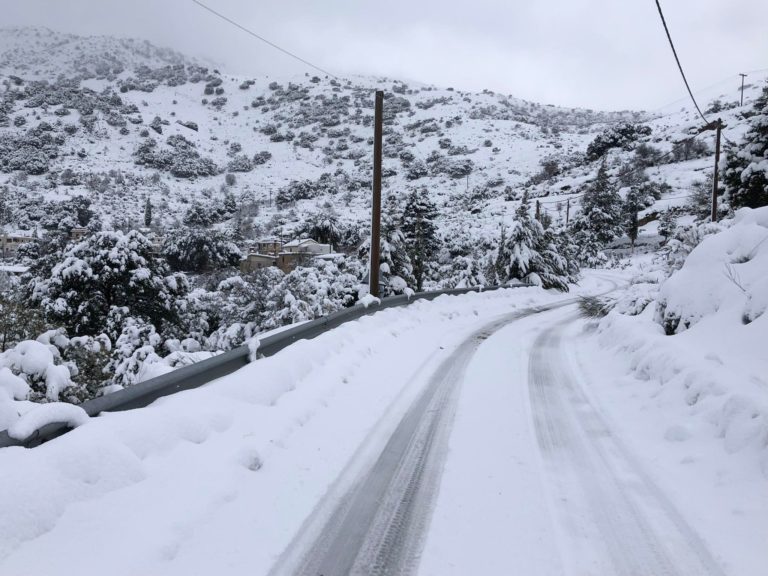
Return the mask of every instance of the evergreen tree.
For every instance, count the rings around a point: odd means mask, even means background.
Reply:
[[[111,314],[134,316],[154,325],[162,332],[166,326],[178,324],[180,302],[189,290],[184,276],[171,275],[164,260],[155,257],[153,247],[147,238],[135,230],[126,234],[119,232],[100,232],[67,249],[47,275],[42,268],[43,276],[32,276],[28,287],[32,303],[40,305],[48,321],[64,326],[70,334],[79,336],[106,332],[113,341],[119,334],[120,326],[109,327]]]
[[[526,191],[515,214],[516,219],[505,244],[509,257],[509,261],[500,280],[518,279],[534,285],[568,291],[567,283],[569,278],[567,259],[560,254],[555,236],[552,232],[544,229],[540,222],[530,215],[530,202]]]
[[[704,180],[698,180],[692,183],[691,188],[691,193],[687,200],[687,205],[689,209],[695,216],[698,221],[707,220],[711,217],[713,180],[713,176],[710,172]]]
[[[753,108],[753,114],[749,119],[750,127],[744,136],[743,143],[739,146],[728,145],[726,149],[727,163],[723,180],[726,188],[728,200],[733,209],[744,207],[755,208],[768,205],[768,85],[763,90],[761,95],[755,102]]]
[[[581,260],[590,265],[596,265],[605,259],[600,251],[609,243],[621,235],[624,231],[622,216],[622,200],[609,178],[605,161],[598,170],[596,178],[585,191],[582,199],[580,212],[573,221],[572,230],[574,234],[574,238],[581,248]]]
[[[145,206],[144,219],[144,223],[147,228],[151,226],[152,222],[152,207],[149,195],[147,196]]]
[[[643,192],[633,185],[628,192],[623,205],[624,223],[626,233],[630,240],[632,249],[634,249],[635,243],[638,235],[639,227],[639,222],[638,213],[644,206]]]
[[[507,231],[506,226],[502,223],[500,232],[500,236],[492,269],[486,276],[494,279],[493,284],[497,284],[501,283],[507,279],[507,272],[510,266],[511,256],[507,242]]]
[[[661,216],[659,220],[658,232],[664,239],[665,244],[673,234],[677,225],[677,220],[675,214],[671,209],[667,209]]]
[[[405,239],[408,252],[413,268],[413,274],[417,291],[422,291],[425,277],[433,266],[440,247],[440,242],[437,235],[437,229],[434,221],[437,215],[437,209],[430,199],[426,187],[419,190],[414,190],[408,195],[402,217],[402,229]]]
[[[163,255],[174,270],[200,273],[238,265],[242,258],[242,254],[238,247],[228,238],[218,231],[195,228],[188,229],[177,229],[168,234],[162,248]]]
[[[415,285],[415,280],[413,276],[413,268],[406,247],[405,238],[401,229],[398,216],[400,212],[396,198],[391,195],[386,198],[382,212],[380,252],[380,282],[383,286],[381,296],[385,297],[391,295],[412,292]],[[369,261],[370,255],[370,239],[367,239],[360,247],[359,256],[362,261]]]

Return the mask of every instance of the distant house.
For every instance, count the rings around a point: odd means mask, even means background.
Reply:
[[[245,273],[254,271],[273,266],[277,266],[277,260],[276,256],[256,253],[250,253],[240,262],[240,270]]]
[[[5,258],[11,258],[16,254],[20,246],[33,241],[34,239],[32,232],[24,231],[15,231],[17,232],[5,233],[0,233],[0,257]]]
[[[322,254],[330,254],[332,249],[330,244],[322,244],[311,238],[307,238],[305,239],[295,239],[283,245],[283,252],[292,253],[305,253],[317,255]]]
[[[270,254],[277,255],[282,249],[282,243],[280,239],[276,237],[259,238],[254,244],[255,252],[259,254]]]
[[[255,243],[256,251],[250,253],[241,261],[240,268],[241,272],[250,272],[271,266],[275,266],[287,274],[299,266],[307,266],[311,264],[312,260],[318,257],[337,256],[332,253],[330,245],[319,243],[313,239],[296,239],[283,245],[278,238],[262,238]]]
[[[80,227],[76,227],[71,229],[69,234],[70,240],[74,242],[78,242],[82,240],[91,233],[88,228]]]

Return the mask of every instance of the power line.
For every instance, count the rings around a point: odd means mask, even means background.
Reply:
[[[706,124],[711,124],[709,122],[702,112],[694,96],[684,72],[678,56],[661,7],[659,0],[655,0],[661,20],[678,67],[686,87],[697,111]]]
[[[283,53],[301,62],[322,73],[339,80],[339,77],[319,67],[270,41],[235,21],[211,8],[198,0],[190,0],[194,3],[223,20],[229,23],[250,35]]]

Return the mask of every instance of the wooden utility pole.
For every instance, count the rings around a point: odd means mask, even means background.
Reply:
[[[567,227],[569,223],[570,207],[570,199],[567,199],[566,210],[566,227]]]
[[[717,199],[719,163],[721,143],[722,120],[719,117],[718,120],[713,123],[716,131],[715,160],[713,178],[712,202],[711,219],[712,223],[717,221]]]
[[[743,106],[744,86],[744,78],[748,75],[746,74],[740,73],[741,79],[741,97],[740,106]]]
[[[373,179],[372,188],[373,193],[372,204],[371,242],[370,253],[369,293],[375,297],[379,297],[380,248],[381,193],[382,169],[382,145],[383,123],[383,103],[384,95],[383,91],[376,91],[375,96],[374,139]]]

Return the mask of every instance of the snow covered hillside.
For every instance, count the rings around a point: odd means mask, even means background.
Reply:
[[[0,33],[3,50],[0,73],[4,93],[0,116],[0,136],[14,138],[22,149],[0,164],[4,186],[18,208],[6,223],[26,230],[51,226],[40,212],[41,201],[61,201],[75,194],[88,197],[104,226],[129,228],[142,225],[147,196],[154,207],[154,225],[167,228],[192,215],[194,206],[220,206],[227,192],[236,198],[239,210],[237,220],[217,224],[236,226],[249,237],[269,232],[291,236],[325,202],[339,211],[351,246],[365,225],[371,172],[372,88],[386,90],[385,190],[401,199],[411,187],[426,187],[442,213],[441,230],[472,229],[474,236],[496,232],[501,221],[511,222],[516,200],[528,188],[533,196],[576,195],[597,169],[583,163],[583,154],[598,133],[621,122],[647,121],[653,132],[641,138],[663,152],[696,124],[688,108],[661,116],[637,112],[609,113],[546,106],[487,91],[479,94],[383,79],[353,78],[344,81],[306,76],[291,78],[237,78],[201,65],[178,54],[137,41],[78,37],[37,29],[11,29]],[[699,148],[696,158],[657,167],[653,175],[672,184],[669,197],[679,196],[708,164]],[[726,99],[723,116],[731,136],[740,133],[735,110],[728,108],[736,95],[730,85],[718,96]],[[545,207],[557,218],[564,218],[565,206],[550,202]],[[42,153],[24,136],[46,140]],[[760,81],[754,79],[745,96],[749,102]]]

